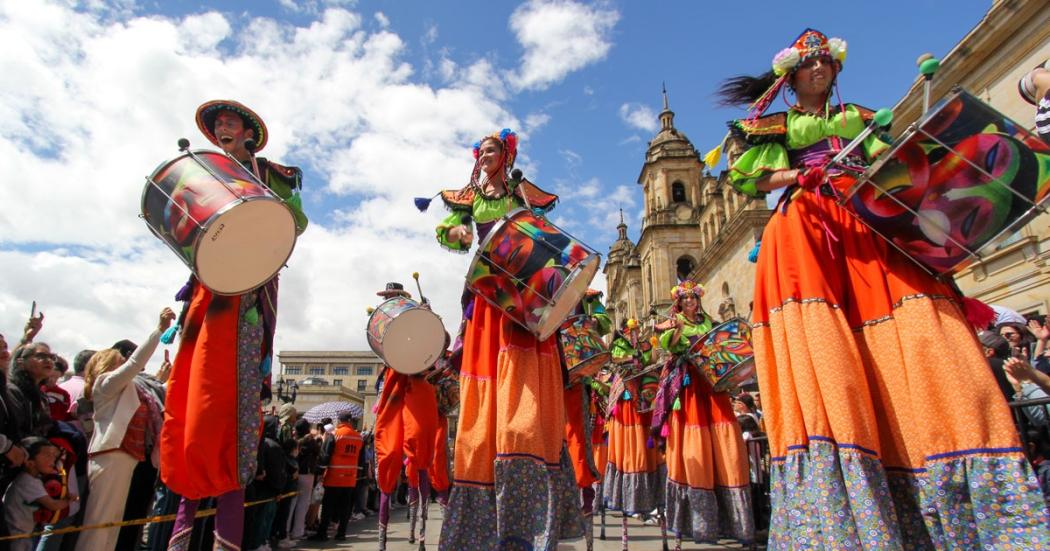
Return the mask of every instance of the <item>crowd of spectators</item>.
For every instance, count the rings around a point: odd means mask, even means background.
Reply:
[[[43,313],[31,315],[19,342],[11,351],[4,335],[0,335],[0,508],[0,537],[34,534],[28,537],[0,540],[0,550],[165,550],[171,534],[171,522],[158,521],[103,528],[90,528],[102,524],[145,519],[175,513],[180,497],[167,489],[159,477],[159,438],[163,420],[165,386],[172,367],[167,349],[156,375],[144,371],[159,345],[159,337],[176,318],[172,310],[164,308],[153,331],[139,344],[125,338],[106,348],[80,350],[71,363],[36,338],[45,323]],[[325,419],[316,425],[300,418],[293,404],[266,404],[257,475],[246,491],[246,508],[243,549],[292,548],[297,540],[329,538],[324,521],[338,527],[335,536],[346,536],[347,522],[375,515],[378,505],[372,432],[356,433],[360,419]],[[352,428],[360,440],[353,457],[353,485],[332,491],[325,486],[325,473],[336,454],[337,425]],[[212,549],[212,517],[201,517],[195,527],[192,549]],[[346,495],[338,504],[324,498],[325,493]],[[89,528],[81,531],[53,533],[69,526]]]

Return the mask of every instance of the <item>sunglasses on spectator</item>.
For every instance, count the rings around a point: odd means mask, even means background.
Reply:
[[[1005,331],[1007,332],[1002,332],[1000,335],[1005,338],[1008,338],[1016,336],[1020,336],[1020,333],[1012,331]]]

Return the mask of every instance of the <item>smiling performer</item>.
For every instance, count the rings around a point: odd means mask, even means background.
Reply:
[[[168,385],[164,423],[160,439],[161,477],[170,489],[182,497],[168,549],[181,550],[189,547],[194,517],[200,498],[217,497],[215,549],[239,550],[243,532],[244,488],[256,475],[256,457],[262,426],[260,394],[269,377],[277,308],[277,276],[259,288],[237,296],[215,295],[192,277],[175,298],[187,303],[180,318],[181,338]],[[298,199],[302,171],[253,157],[250,140],[254,140],[254,151],[263,150],[269,137],[260,116],[236,101],[215,100],[199,106],[196,116],[198,127],[210,141],[253,171],[256,165],[262,181],[291,207],[300,234],[308,223]]]
[[[736,77],[720,89],[725,104],[753,105],[748,117],[731,123],[731,131],[750,147],[730,166],[730,181],[739,192],[760,198],[772,190],[786,188],[762,235],[754,297],[754,348],[773,464],[771,470],[772,515],[768,549],[899,549],[1050,548],[1047,512],[1033,472],[1022,452],[1010,412],[984,359],[956,289],[933,278],[838,205],[836,198],[853,183],[849,175],[823,169],[829,159],[860,133],[873,114],[862,107],[833,101],[835,83],[846,56],[846,42],[808,29],[773,59],[773,70],[759,77]],[[864,167],[887,146],[870,136],[849,160]],[[788,111],[762,116],[786,84],[797,99]]]
[[[583,536],[582,517],[564,444],[565,407],[563,378],[557,337],[541,341],[485,300],[466,292],[460,378],[460,413],[454,453],[454,480],[439,549],[453,551],[468,549],[529,549],[554,551],[561,537]],[[549,211],[558,199],[523,179],[510,177],[517,150],[517,136],[508,129],[485,137],[474,146],[475,163],[467,187],[440,193],[451,214],[437,227],[437,239],[444,248],[466,252],[474,241],[475,224],[480,243],[505,214],[527,203],[534,210]],[[427,199],[416,199],[417,207],[426,208]]]

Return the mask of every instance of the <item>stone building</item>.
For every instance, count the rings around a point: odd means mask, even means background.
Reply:
[[[941,68],[932,82],[931,103],[947,94],[953,86],[959,85],[1026,128],[1034,129],[1034,108],[1020,97],[1017,88],[1018,80],[1036,65],[1050,58],[1050,3],[1034,1],[994,0],[985,17],[957,43],[941,60]],[[1005,306],[1025,314],[1046,314],[1050,309],[1050,215],[1043,214],[998,245],[981,251],[984,258],[956,274],[956,282],[964,293],[987,303]],[[898,134],[919,118],[922,107],[923,83],[917,79],[907,94],[894,107],[894,128]]]
[[[364,411],[362,427],[374,427],[375,416],[371,410],[377,399],[375,384],[383,368],[383,362],[371,351],[281,351],[278,355],[280,370],[274,377],[275,387],[282,378],[288,386],[292,381],[297,385],[296,408],[299,412],[304,412],[314,405],[330,401],[347,401],[360,404]]]
[[[649,144],[638,179],[644,201],[641,233],[637,244],[630,242],[622,215],[617,240],[611,245],[604,271],[607,281],[606,305],[617,326],[628,317],[652,321],[651,309],[665,315],[671,303],[669,292],[674,285],[688,277],[704,285],[707,291],[702,303],[712,316],[723,319],[748,315],[754,280],[754,266],[746,258],[759,236],[769,214],[763,200],[754,200],[733,191],[724,174],[716,178],[707,173],[698,153],[687,137],[674,126],[674,116],[664,90],[663,109],[659,115],[661,128]],[[733,157],[737,150],[734,145],[728,152]]]

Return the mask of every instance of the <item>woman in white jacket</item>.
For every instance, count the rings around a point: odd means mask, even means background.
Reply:
[[[160,335],[167,329],[176,317],[171,308],[164,308],[160,314],[158,326],[141,346],[127,359],[115,348],[98,352],[90,359],[86,368],[85,397],[94,402],[94,430],[89,446],[88,481],[90,490],[83,525],[90,525],[121,520],[134,468],[144,458],[146,430],[158,407],[149,396],[139,391],[134,379],[143,369],[157,347]],[[119,533],[119,527],[84,531],[79,537],[76,551],[110,551],[114,549]]]

